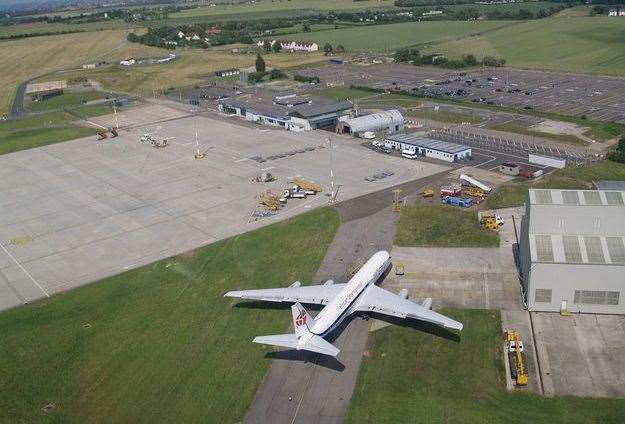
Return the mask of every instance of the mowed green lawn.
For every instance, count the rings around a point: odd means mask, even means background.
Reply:
[[[555,171],[548,175],[535,180],[518,179],[504,184],[496,188],[495,192],[490,194],[485,203],[486,208],[499,208],[517,206],[523,205],[527,199],[528,189],[533,188],[539,189],[543,188],[548,189],[592,189],[592,182],[603,180],[625,180],[625,165],[607,160],[593,164],[581,167],[569,167]]]
[[[33,101],[29,98],[24,101],[24,106],[27,111],[44,111],[68,107],[75,107],[80,106],[82,101],[86,102],[103,99],[105,98],[106,93],[95,91],[86,91],[82,92],[66,92],[61,95],[57,96],[41,101]]]
[[[0,316],[0,422],[30,422],[188,423],[192,422],[233,423],[241,420],[271,361],[264,356],[269,349],[250,342],[255,335],[286,332],[292,317],[288,308],[238,306],[240,300],[222,297],[228,290],[287,286],[297,279],[307,283],[311,281],[339,224],[335,209],[323,208],[301,216],[207,246],[177,257],[157,262],[33,304],[4,312]],[[55,406],[49,413],[41,410],[49,403]]]
[[[479,34],[495,29],[513,25],[514,21],[481,21],[477,22],[457,21],[440,21],[436,22],[415,22],[381,25],[365,26],[310,33],[304,33],[290,34],[288,38],[298,40],[305,40],[317,42],[321,49],[326,42],[334,46],[343,45],[348,51],[389,52],[404,47],[429,43],[448,41]]]
[[[394,244],[400,246],[439,247],[499,247],[499,236],[497,232],[482,229],[477,218],[477,211],[448,205],[433,204],[429,205],[406,206],[402,208],[397,227]]]
[[[441,336],[442,331],[438,330],[433,334],[407,327],[392,326],[372,333],[369,339],[368,353],[363,360],[348,414],[347,423],[399,424],[404,423],[472,423],[503,424],[544,423],[614,424],[625,422],[625,400],[591,399],[568,397],[545,398],[535,394],[507,392],[505,386],[500,315],[498,311],[480,310],[447,310],[440,311],[462,322],[464,326],[458,341]]]
[[[622,19],[615,19],[611,17],[590,17],[556,16],[550,18],[530,21],[505,27],[499,30],[485,33],[479,36],[447,41],[431,45],[428,50],[432,52],[440,52],[455,57],[470,53],[480,56],[491,55],[505,58],[508,66],[526,68],[555,70],[571,72],[617,75],[625,75],[625,26]]]

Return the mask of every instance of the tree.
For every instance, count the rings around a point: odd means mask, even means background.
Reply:
[[[276,68],[274,68],[270,73],[270,79],[272,80],[284,78],[286,77],[286,74],[282,71]]]
[[[477,60],[475,56],[471,54],[470,54],[463,56],[463,60],[466,65],[469,66],[475,66],[478,64]]]
[[[278,41],[277,41],[273,44],[272,48],[273,52],[278,53],[281,51],[282,47],[281,48],[281,43]]]
[[[271,42],[269,40],[265,40],[263,43],[263,47],[266,52],[270,52],[272,47],[271,44]]]
[[[339,46],[338,44],[334,50],[336,53],[341,53],[345,52],[345,49],[343,45],[339,44]]]
[[[304,23],[303,26],[303,32],[311,32],[311,29],[309,24],[308,23]]]
[[[264,73],[266,69],[266,65],[264,60],[260,54],[258,54],[256,59],[255,68],[256,68],[256,72],[260,73]]]
[[[323,48],[324,52],[324,53],[326,56],[332,53],[333,52],[333,48],[331,44],[330,43],[326,43]]]

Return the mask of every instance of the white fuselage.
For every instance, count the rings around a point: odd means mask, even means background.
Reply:
[[[373,255],[348,282],[345,287],[334,299],[329,302],[323,310],[315,317],[313,325],[309,327],[310,332],[320,336],[324,336],[338,326],[355,308],[359,298],[369,286],[375,283],[391,264],[389,252],[381,251]]]

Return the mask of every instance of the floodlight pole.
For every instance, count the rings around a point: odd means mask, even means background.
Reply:
[[[117,112],[116,108],[115,101],[113,101],[113,105],[115,121],[116,129],[119,130],[119,125]]]
[[[331,187],[330,200],[331,205],[335,200],[334,175],[333,170],[333,149],[331,137],[328,137],[327,141],[328,141],[330,153],[329,152],[330,166],[330,183]]]

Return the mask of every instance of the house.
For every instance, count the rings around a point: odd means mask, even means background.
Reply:
[[[616,10],[611,10],[608,12],[608,16],[618,16],[618,11]]]
[[[215,71],[215,75],[218,77],[226,77],[230,76],[239,75],[241,71],[237,68],[232,68],[228,69]]]
[[[269,41],[272,47],[277,42],[279,42],[282,50],[293,51],[298,51],[311,52],[318,51],[319,47],[317,43],[304,41],[278,40],[257,40],[257,46],[263,48],[265,41]]]
[[[176,46],[179,44],[175,41],[165,41],[165,45]]]
[[[180,31],[177,34],[178,38],[181,39],[185,37],[186,36],[184,32]]]
[[[131,66],[136,64],[136,60],[133,58],[128,58],[121,61],[120,60],[120,65],[125,66]]]
[[[218,28],[214,27],[210,27],[205,31],[208,36],[211,36],[219,34],[223,31],[222,30]]]
[[[201,38],[198,34],[192,34],[190,38],[190,39],[194,41],[198,41],[202,39]]]
[[[433,16],[442,15],[443,13],[443,11],[439,10],[430,10],[430,11],[423,13],[422,12],[422,16]]]

